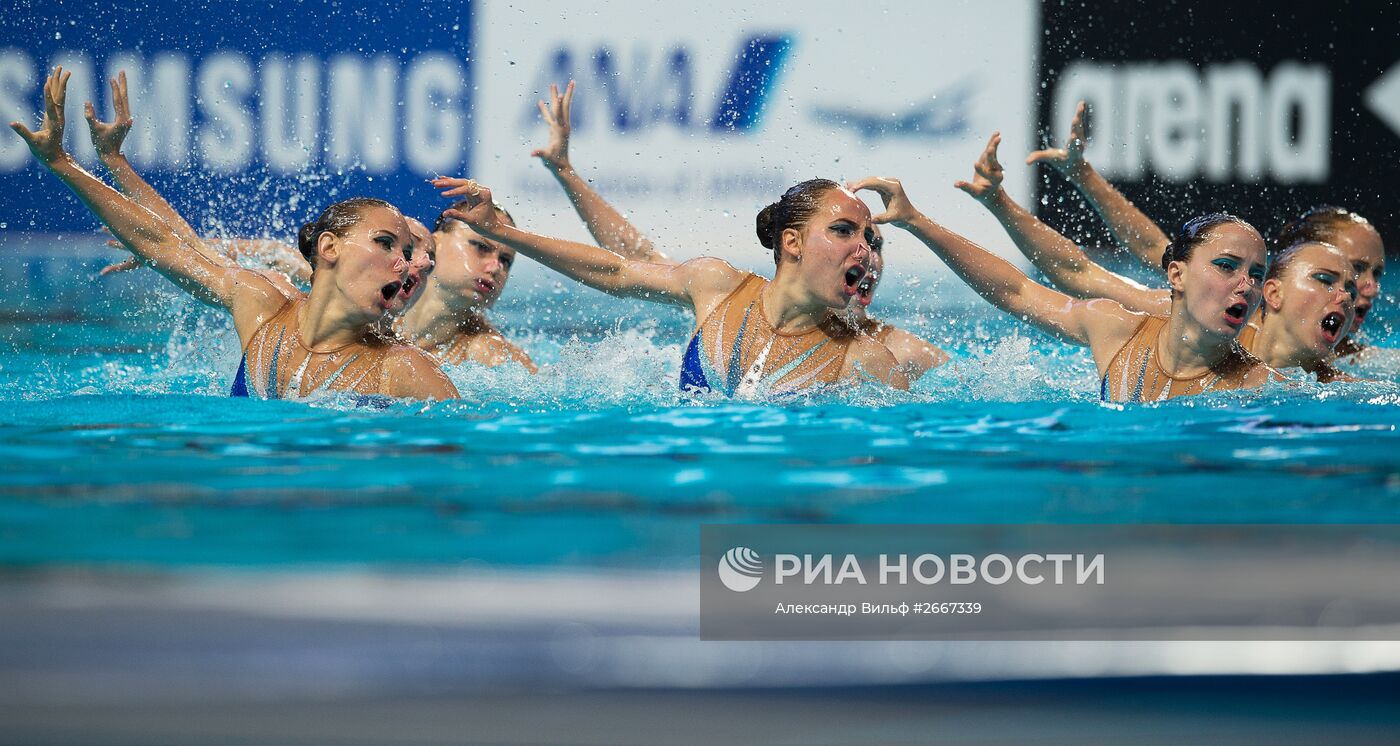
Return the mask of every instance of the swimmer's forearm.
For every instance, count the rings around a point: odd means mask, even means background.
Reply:
[[[205,239],[206,245],[217,248],[229,259],[235,261],[244,257],[251,257],[296,282],[305,283],[310,282],[311,268],[295,247],[273,239]]]
[[[213,305],[227,307],[227,301],[215,290],[219,280],[214,276],[219,267],[203,266],[204,262],[189,260],[190,254],[182,248],[183,242],[166,222],[150,210],[119,193],[85,170],[68,155],[46,165],[111,232],[114,236],[148,264],[201,301]],[[204,254],[195,252],[202,259]]]
[[[1031,281],[1012,264],[960,235],[945,228],[922,213],[903,226],[933,251],[967,284],[986,299],[1004,310],[1012,311],[1008,306],[1011,299],[1023,285]]]
[[[1133,290],[1136,284],[1098,265],[1075,243],[1042,221],[1016,202],[1002,189],[994,197],[982,202],[999,222],[1017,247],[1052,283],[1070,295],[1079,298],[1105,297],[1105,286],[1121,283],[1125,292]]]
[[[552,269],[596,289],[606,292],[614,292],[619,289],[618,281],[625,261],[620,255],[602,248],[537,234],[504,224],[492,237]]]
[[[549,169],[564,190],[576,212],[600,246],[617,253],[625,258],[654,263],[670,263],[670,258],[656,250],[650,240],[608,202],[569,164],[559,167],[546,163]]]
[[[986,300],[1001,310],[1035,325],[1048,333],[1071,343],[1087,344],[1087,337],[1073,317],[1074,299],[1064,294],[1035,282],[1009,262],[959,234],[945,228],[921,214],[905,227],[936,253],[961,279]]]
[[[1161,228],[1091,166],[1088,162],[1084,161],[1076,168],[1066,172],[1066,177],[1086,198],[1090,204],[1099,214],[1117,241],[1143,262],[1157,269],[1161,270],[1161,258],[1170,239]]]
[[[156,190],[137,173],[123,153],[102,154],[101,161],[112,176],[118,191],[150,210],[163,220],[185,241],[198,240],[197,232],[188,223]]]

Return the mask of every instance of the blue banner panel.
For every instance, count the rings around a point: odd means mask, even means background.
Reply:
[[[68,146],[80,162],[100,173],[83,118],[83,103],[92,100],[104,120],[112,118],[108,78],[125,69],[136,124],[124,148],[136,168],[203,232],[235,235],[293,235],[297,226],[332,200],[362,194],[390,199],[412,215],[431,218],[441,202],[425,180],[436,174],[466,171],[472,138],[471,3],[396,6],[364,2],[263,4],[236,0],[195,4],[155,1],[131,10],[105,4],[78,7],[26,2],[8,9],[0,36],[0,117],[38,126],[43,78],[56,63],[72,71],[67,102]],[[32,158],[21,139],[7,131],[0,140],[0,230],[69,231],[93,229],[98,223]]]

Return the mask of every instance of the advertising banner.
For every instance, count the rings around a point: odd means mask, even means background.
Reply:
[[[411,215],[436,216],[440,200],[425,180],[435,174],[464,171],[470,160],[474,114],[471,76],[472,2],[394,7],[377,3],[287,3],[274,6],[237,0],[192,7],[185,3],[151,2],[134,9],[104,5],[21,4],[7,9],[0,37],[0,118],[38,126],[43,78],[55,64],[71,71],[66,109],[68,149],[86,168],[98,168],[83,115],[84,102],[92,101],[101,119],[112,118],[108,79],[126,71],[135,123],[124,149],[135,167],[198,228],[212,233],[289,237],[330,200],[362,194],[390,199]],[[97,222],[31,157],[22,139],[7,131],[0,140],[0,230],[51,232],[94,230]]]
[[[1043,78],[1048,93],[1040,101],[1041,118],[1056,147],[1064,142],[1077,101],[1086,100],[1091,110],[1087,160],[1169,232],[1197,213],[1222,210],[1242,215],[1268,236],[1282,223],[1316,204],[1342,205],[1370,219],[1393,248],[1400,243],[1400,208],[1394,198],[1397,169],[1393,155],[1400,142],[1400,53],[1396,44],[1400,13],[1394,5],[1292,5],[1286,16],[1262,13],[1255,3],[1179,4],[1167,12],[1146,14],[1140,5],[1100,4],[1087,14],[1082,7],[1048,2],[1044,7]],[[1061,179],[1050,175],[1040,211],[1058,224],[1072,225],[1075,234],[1108,240]]]
[[[529,154],[549,141],[537,104],[555,86],[576,80],[571,148],[575,168],[665,251],[680,258],[714,254],[746,267],[771,267],[771,254],[760,247],[754,234],[754,215],[793,184],[816,176],[847,181],[870,175],[898,176],[921,209],[981,241],[1002,235],[994,220],[951,184],[966,177],[992,130],[1002,130],[1008,149],[1029,148],[1033,126],[1039,4],[1026,2],[940,3],[936,5],[809,3],[800,8],[729,1],[679,6],[621,4],[565,6],[544,2],[489,2],[478,5],[476,174],[526,227],[583,240],[587,235],[557,183]],[[891,228],[885,237],[905,247],[890,255],[890,269],[937,266],[917,242]],[[1030,175],[1010,174],[1006,187],[1020,200],[1029,195]],[[995,28],[995,44],[988,43],[988,28]]]

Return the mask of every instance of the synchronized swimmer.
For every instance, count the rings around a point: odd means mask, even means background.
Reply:
[[[598,246],[526,232],[492,197],[490,189],[467,178],[438,177],[432,183],[454,202],[427,227],[381,199],[360,196],[330,205],[298,231],[296,251],[265,241],[219,241],[202,238],[127,162],[120,147],[132,124],[124,73],[111,81],[114,122],[101,122],[86,104],[90,136],[115,190],[82,169],[62,147],[67,72],[56,67],[44,85],[44,115],[38,132],[12,122],[36,158],[75,193],[134,259],[109,271],[147,264],[199,300],[229,311],[244,351],[231,394],[269,398],[306,398],[334,392],[363,398],[450,399],[458,393],[439,366],[517,364],[534,373],[536,363],[492,324],[487,313],[502,295],[518,252],[604,293],[690,308],[696,320],[680,365],[679,387],[688,394],[772,398],[865,381],[900,389],[948,360],[948,354],[920,336],[868,315],[884,269],[882,224],[911,232],[987,301],[1067,342],[1088,347],[1097,367],[1104,401],[1149,401],[1259,386],[1300,369],[1323,382],[1347,380],[1334,361],[1366,352],[1357,333],[1378,297],[1385,256],[1378,232],[1362,218],[1341,208],[1316,207],[1278,232],[1272,253],[1253,226],[1225,212],[1197,216],[1170,237],[1095,172],[1083,156],[1086,112],[1079,106],[1066,148],[1037,151],[1026,162],[1050,165],[1083,192],[1124,248],[1164,272],[1165,289],[1148,288],[1105,269],[1077,245],[1034,217],[1002,191],[997,134],[975,164],[973,181],[955,184],[989,210],[1028,259],[1061,291],[1035,282],[1010,263],[938,223],[913,205],[898,179],[873,177],[846,184],[819,178],[798,183],[757,214],[758,243],[774,255],[774,273],[764,278],[709,256],[676,263],[581,178],[569,159],[573,82],[538,105],[551,133],[548,145],[533,152],[558,181]],[[876,216],[856,194],[872,191],[885,206]],[[244,269],[235,258],[250,253],[272,269]]]

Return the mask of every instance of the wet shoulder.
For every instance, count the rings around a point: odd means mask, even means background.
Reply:
[[[494,327],[488,327],[479,331],[460,335],[456,340],[440,349],[437,358],[444,364],[457,365],[471,363],[479,364],[491,367],[511,363],[520,364],[533,374],[538,370],[531,357],[522,349],[510,341]]]
[[[881,323],[877,333],[869,335],[882,344],[890,351],[912,381],[917,379],[929,370],[945,364],[951,358],[946,351],[924,338],[906,330],[887,323]]]
[[[842,377],[872,378],[900,389],[908,389],[908,377],[895,356],[887,347],[869,336],[842,324],[849,346],[842,372]]]
[[[759,275],[737,269],[724,260],[713,257],[700,257],[688,261],[679,266],[679,271],[684,272],[697,320],[701,322],[727,301],[759,292],[767,281]]]
[[[389,396],[420,399],[439,399],[454,398],[458,395],[455,387],[442,371],[436,358],[416,347],[404,344],[388,344],[383,352],[383,371],[385,378],[382,390]]]
[[[1219,363],[1211,368],[1219,377],[1219,382],[1214,388],[1221,389],[1243,389],[1260,387],[1271,380],[1286,381],[1287,377],[1252,354],[1237,341],[1232,346],[1229,354]]]

